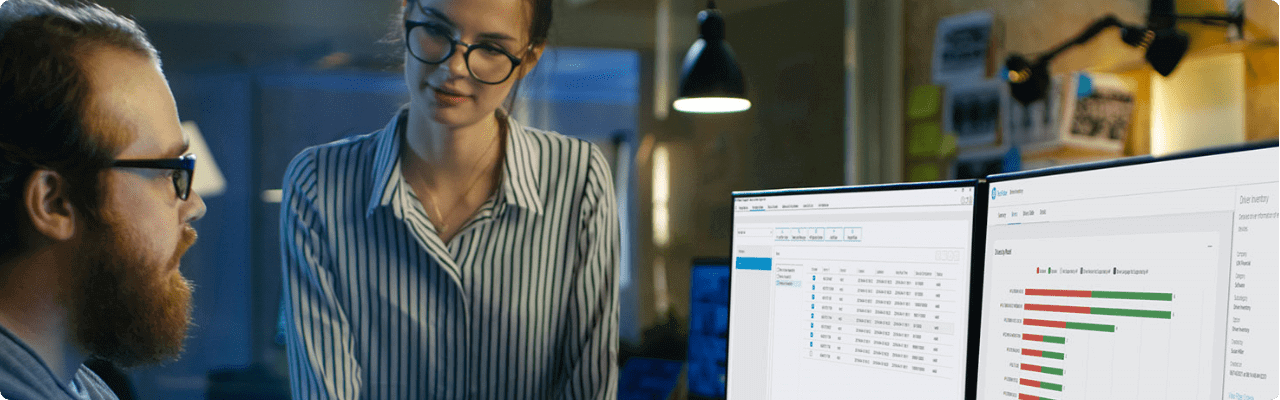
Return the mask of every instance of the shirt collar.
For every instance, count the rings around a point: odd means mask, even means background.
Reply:
[[[394,194],[399,185],[394,183],[400,182],[399,156],[400,138],[399,132],[407,116],[407,109],[402,109],[391,120],[384,129],[376,134],[376,148],[372,171],[374,185],[366,212],[366,216],[370,215],[379,207],[390,204]]]
[[[53,394],[50,390],[60,390],[73,398],[77,398],[77,394],[72,388],[71,382],[60,382],[50,366],[28,345],[6,327],[0,324],[0,374],[6,375],[0,382],[17,390],[25,390],[27,394],[34,392],[41,394],[44,399]],[[74,374],[78,375],[85,366],[81,365]],[[72,382],[76,379],[73,375]]]
[[[540,163],[540,152],[535,142],[536,138],[526,130],[524,126],[500,109],[499,116],[506,119],[509,134],[505,150],[503,178],[501,184],[501,198],[506,205],[518,207],[529,211],[534,215],[539,215],[543,213],[543,204],[540,196],[538,172]]]
[[[538,191],[539,183],[537,173],[540,162],[540,155],[533,136],[515,119],[511,117],[503,110],[499,109],[498,116],[505,119],[508,133],[508,139],[504,150],[503,169],[498,198],[503,205],[522,208],[537,216],[543,213],[543,203]],[[370,215],[379,207],[391,204],[402,183],[400,165],[400,133],[407,117],[407,108],[398,113],[376,136],[377,145],[372,172],[374,185],[365,215]]]

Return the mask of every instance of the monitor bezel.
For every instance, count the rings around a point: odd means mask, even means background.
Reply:
[[[1110,160],[1051,167],[1034,170],[1013,172],[989,175],[985,180],[989,182],[1000,182],[1074,173],[1088,171],[1121,167],[1218,155],[1277,147],[1280,140],[1272,139],[1239,144],[1210,147],[1188,151],[1167,154],[1158,156],[1146,155],[1133,156]]]

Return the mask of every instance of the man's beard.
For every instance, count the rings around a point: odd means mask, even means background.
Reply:
[[[172,259],[158,266],[137,248],[138,236],[123,229],[121,224],[103,220],[88,236],[80,273],[72,278],[70,320],[74,339],[90,356],[108,360],[122,367],[140,366],[175,359],[181,352],[186,333],[191,321],[191,284],[175,270],[180,257],[195,240],[194,230],[184,230]]]

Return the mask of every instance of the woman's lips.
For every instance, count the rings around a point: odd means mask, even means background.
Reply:
[[[433,92],[437,104],[448,107],[449,106],[456,106],[468,100],[469,96],[463,95],[450,91],[432,86],[430,87]]]

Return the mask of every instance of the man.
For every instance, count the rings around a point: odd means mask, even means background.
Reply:
[[[184,155],[187,149],[172,96],[160,68],[158,55],[140,28],[133,22],[95,5],[64,7],[45,0],[10,0],[0,6],[0,394],[10,399],[116,399],[101,380],[81,364],[90,357],[105,359],[124,367],[153,363],[177,357],[190,321],[190,286],[178,271],[179,259],[196,238],[190,223],[205,214],[203,200],[189,189],[195,159]]]

